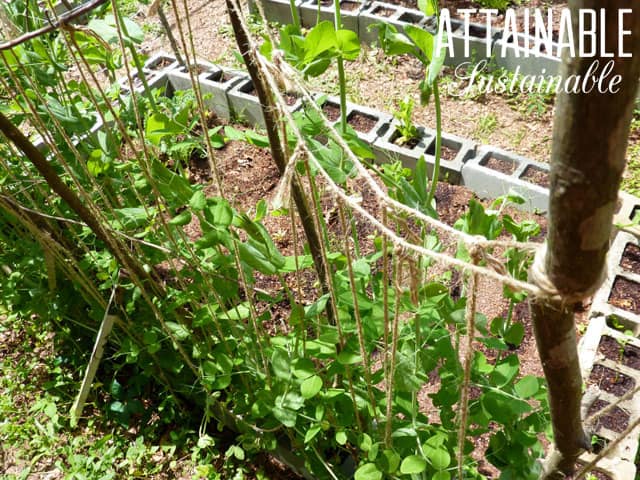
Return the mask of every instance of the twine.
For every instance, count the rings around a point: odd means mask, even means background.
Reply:
[[[599,275],[598,280],[588,287],[580,291],[566,292],[557,287],[548,274],[546,269],[547,243],[540,245],[536,252],[534,261],[529,271],[528,279],[531,284],[536,285],[542,294],[539,297],[550,301],[568,304],[579,302],[594,295],[606,279],[607,275],[606,262],[604,264]]]

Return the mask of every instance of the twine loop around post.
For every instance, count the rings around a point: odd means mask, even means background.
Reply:
[[[548,275],[546,268],[547,245],[544,243],[537,249],[533,263],[530,269],[528,281],[540,289],[541,294],[535,295],[539,298],[545,298],[550,301],[559,302],[566,304],[570,304],[579,302],[594,295],[598,290],[606,278],[607,274],[606,267],[606,261],[601,272],[598,281],[581,291],[567,292],[560,290]]]

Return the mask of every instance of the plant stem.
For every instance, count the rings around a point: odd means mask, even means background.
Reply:
[[[347,120],[346,89],[346,79],[344,67],[344,60],[342,56],[338,56],[337,61],[338,75],[340,95],[340,119],[341,117],[340,131],[343,135],[346,133]],[[341,23],[340,0],[334,0],[335,20],[335,27],[336,31],[342,27]]]
[[[433,90],[436,118],[436,137],[435,158],[433,174],[430,188],[427,200],[427,205],[431,206],[433,200],[436,192],[439,176],[442,140],[442,121],[440,99],[437,79],[433,85]]]
[[[290,6],[293,23],[298,29],[301,27],[298,12],[295,4],[295,0],[290,0]],[[318,7],[320,5],[319,1],[318,3]]]

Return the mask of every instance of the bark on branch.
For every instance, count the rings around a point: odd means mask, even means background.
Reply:
[[[582,380],[578,361],[572,300],[587,296],[601,284],[621,178],[624,169],[627,140],[640,74],[640,8],[632,9],[633,2],[626,0],[569,0],[572,12],[574,41],[578,46],[578,10],[588,8],[607,15],[606,30],[602,31],[598,18],[596,35],[599,51],[601,38],[607,52],[617,52],[620,28],[632,32],[624,38],[624,51],[631,53],[631,58],[597,56],[593,58],[563,58],[562,78],[574,75],[586,76],[594,61],[599,61],[598,76],[611,60],[613,68],[609,77],[622,76],[616,93],[601,93],[596,89],[587,94],[559,93],[556,104],[551,162],[551,180],[548,243],[542,271],[546,281],[568,301],[555,301],[548,299],[536,299],[531,302],[532,316],[539,353],[547,381],[555,444],[555,450],[548,459],[540,478],[545,480],[560,479],[572,472],[578,455],[589,446],[580,415]],[[618,9],[631,9],[624,17],[624,25],[619,25]]]

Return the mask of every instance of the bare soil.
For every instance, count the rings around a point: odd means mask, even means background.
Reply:
[[[347,123],[357,131],[363,133],[367,133],[371,132],[377,123],[378,119],[375,117],[362,113],[356,111],[349,114],[347,118]]]
[[[637,245],[629,243],[626,246],[621,259],[620,266],[626,270],[640,275],[640,247]]]
[[[609,299],[610,303],[622,309],[630,311],[637,314],[640,314],[640,284],[619,276],[615,279]]]
[[[602,390],[617,396],[621,396],[635,387],[635,380],[624,374],[598,364],[595,364],[587,383],[590,384],[597,385]]]
[[[487,167],[505,174],[510,175],[516,170],[517,166],[517,162],[497,158],[491,155],[484,165]]]
[[[618,362],[620,362],[624,365],[640,371],[640,349],[623,341],[621,342],[609,336],[602,336],[599,346],[599,352],[609,359]]]
[[[550,184],[549,177],[549,173],[531,165],[525,169],[521,178],[522,178],[530,182],[543,187],[548,188]]]
[[[628,427],[629,423],[630,415],[619,407],[614,407],[610,412],[598,418],[593,425],[594,430],[597,431],[602,427],[606,428],[615,432],[621,433]],[[610,403],[600,399],[598,399],[590,407],[587,415],[590,416],[594,414],[608,406]]]

